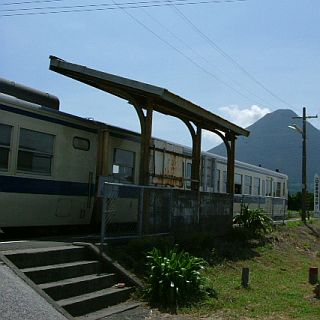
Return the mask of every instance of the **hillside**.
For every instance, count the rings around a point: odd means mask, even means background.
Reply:
[[[245,162],[255,165],[259,165],[272,170],[279,169],[280,172],[286,173],[289,177],[289,192],[296,192],[301,190],[301,178],[302,136],[297,132],[287,127],[294,123],[302,128],[302,119],[293,119],[291,118],[298,115],[291,110],[285,109],[280,109],[266,115],[247,128],[250,132],[249,138],[239,137],[236,142],[236,159]],[[316,172],[320,173],[320,131],[307,122],[307,176],[308,190],[313,190],[313,179]],[[226,156],[224,143],[208,151],[220,155]]]

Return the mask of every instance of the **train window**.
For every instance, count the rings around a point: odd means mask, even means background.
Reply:
[[[186,176],[185,174],[186,180],[186,187],[187,189],[191,189],[191,179],[192,169],[192,165],[191,163],[187,163],[186,166]]]
[[[206,165],[206,187],[208,188],[212,188],[214,184],[213,175],[214,177],[214,170],[212,160],[209,158],[207,158]],[[206,190],[207,192],[207,189]]]
[[[204,158],[201,158],[200,171],[200,186],[203,187],[204,187],[204,184],[206,180],[205,174],[207,170],[206,166],[206,162]]]
[[[8,125],[2,124],[0,124],[0,169],[3,170],[7,170],[8,168],[9,157],[10,149],[11,135],[12,127]]]
[[[282,196],[285,197],[286,195],[286,184],[284,181],[283,186]]]
[[[119,149],[115,148],[117,149],[114,149],[113,170],[113,174],[114,178],[120,182],[133,183],[134,181],[134,175],[135,157],[135,153],[130,151]]]
[[[250,176],[245,175],[244,178],[244,194],[251,194],[252,192],[252,177]]]
[[[260,178],[254,177],[253,184],[253,195],[260,195]]]
[[[222,192],[225,193],[227,192],[227,171],[223,171],[223,188]]]
[[[262,180],[262,196],[265,196],[266,195],[265,184],[265,180]]]
[[[220,192],[220,187],[221,173],[219,169],[216,169],[215,173],[216,175],[216,185],[215,192],[219,192],[218,193]]]
[[[79,137],[74,137],[73,140],[73,147],[80,150],[87,151],[90,149],[90,141],[87,139]]]
[[[20,132],[18,159],[17,169],[21,171],[44,174],[51,174],[51,170],[53,154],[53,149],[54,137],[53,135],[26,129],[21,129]]]
[[[276,197],[280,197],[281,195],[281,182],[277,182],[276,185]]]
[[[234,188],[235,194],[242,194],[242,175],[240,174],[235,174],[235,190]]]
[[[270,179],[266,179],[266,196],[272,196],[272,180]]]

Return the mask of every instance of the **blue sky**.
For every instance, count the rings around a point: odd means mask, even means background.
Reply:
[[[0,76],[56,95],[60,98],[62,111],[85,117],[92,117],[98,120],[139,132],[138,118],[133,108],[124,101],[48,70],[50,54],[81,65],[163,87],[243,127],[248,126],[268,112],[278,109],[289,108],[301,115],[303,106],[307,106],[307,112],[311,115],[318,114],[320,103],[319,85],[320,81],[320,2],[316,0],[284,0],[210,1],[206,4],[153,7],[122,10],[115,6],[113,1],[101,0],[60,0],[9,5],[9,3],[26,2],[22,0],[1,0],[0,5],[0,27],[1,33]],[[190,146],[191,140],[188,130],[179,120],[158,114],[154,115],[153,136]],[[49,7],[83,5],[90,4],[112,4],[115,10],[38,15],[4,16],[10,14],[40,12],[35,10],[11,11],[6,10],[29,9],[33,7]],[[219,138],[204,132],[201,149],[206,150],[220,142]],[[309,121],[316,127],[320,127],[319,119]],[[202,2],[197,0],[192,1],[178,0],[180,4],[184,2]],[[117,0],[116,3],[131,2],[127,0]],[[62,9],[49,9],[55,11]]]

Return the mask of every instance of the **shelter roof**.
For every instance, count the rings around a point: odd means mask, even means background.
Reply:
[[[100,71],[88,68],[84,66],[71,63],[50,55],[50,70],[64,75],[124,99],[135,105],[139,104],[140,107],[145,108],[151,104],[154,110],[158,112],[176,117],[186,121],[191,121],[202,128],[210,131],[219,130],[225,133],[232,133],[236,135],[248,136],[250,132],[226,120],[197,105],[163,88]]]

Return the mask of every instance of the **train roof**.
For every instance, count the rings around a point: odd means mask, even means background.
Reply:
[[[246,169],[250,169],[250,170],[258,173],[262,173],[268,175],[276,176],[284,178],[288,178],[288,175],[285,174],[277,171],[266,168],[248,163],[236,160],[235,162],[237,167],[241,167]],[[227,158],[220,155],[215,154],[210,152],[204,152],[204,154],[215,158],[223,162],[227,162]]]
[[[1,93],[10,95],[22,100],[37,104],[40,104],[47,107],[59,110],[59,98],[53,95],[21,84],[2,78],[0,78],[0,91]]]
[[[289,177],[286,174],[262,167],[236,160],[235,159],[235,163],[237,167],[241,167],[247,169],[249,169],[258,173],[261,173],[280,177],[285,178]],[[187,156],[191,156],[192,152],[192,151],[191,147],[190,147],[169,141],[157,138],[152,138],[154,139],[172,144],[183,148],[183,153],[189,155]],[[210,152],[202,151],[201,153],[202,157],[203,155],[207,156],[211,158],[214,158],[221,161],[221,162],[225,163],[227,162],[227,158],[223,156],[215,154]]]
[[[84,118],[58,110],[57,110],[19,99],[6,94],[0,93],[0,102],[2,102],[20,107],[29,109],[33,111],[40,111],[46,113],[47,116],[51,116],[57,118],[61,117],[73,122],[80,122],[82,125],[92,129],[91,132],[98,132],[99,128],[106,129],[110,130],[113,136],[121,138],[130,136],[130,139],[137,142],[140,142],[140,133],[119,127],[105,123],[94,120],[90,118]],[[285,178],[288,176],[283,173],[277,172],[272,170],[257,166],[247,163],[236,160],[236,166],[246,168],[256,172],[272,175],[280,176]],[[153,137],[153,139],[174,145],[179,146],[183,148],[183,153],[187,155],[191,155],[191,148],[186,146],[159,138]],[[217,159],[223,162],[227,161],[226,157],[203,151],[202,155]]]
[[[91,129],[92,132],[96,132],[98,128],[97,127],[98,122],[85,118],[74,115],[58,110],[38,104],[19,99],[15,97],[6,94],[0,93],[0,103],[9,105],[12,110],[16,107],[22,108],[30,111],[31,112],[41,112],[44,116],[39,119],[46,121],[54,118],[60,118],[60,119],[64,118],[64,120],[81,124],[79,127],[80,130],[82,125],[83,129]],[[0,105],[0,110],[5,110],[5,105]],[[23,115],[31,115],[27,112],[23,113]],[[61,121],[61,125],[65,123],[65,121]]]

